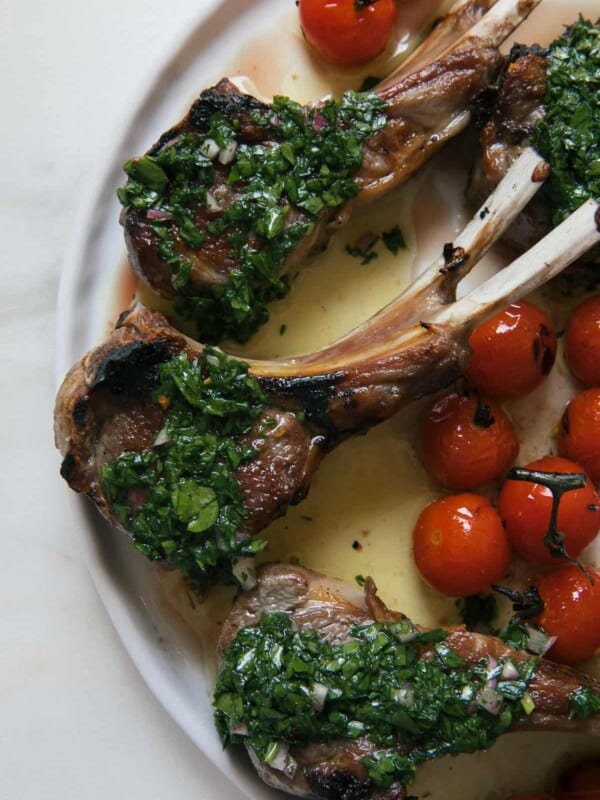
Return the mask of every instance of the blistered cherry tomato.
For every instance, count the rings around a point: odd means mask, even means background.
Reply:
[[[562,417],[557,439],[558,450],[560,454],[581,464],[596,483],[600,483],[600,388],[592,388],[584,391],[572,398],[565,410]]]
[[[513,547],[526,559],[534,564],[555,567],[565,563],[565,559],[553,555],[544,543],[544,537],[548,532],[551,517],[552,493],[550,489],[538,483],[516,480],[507,480],[502,486],[498,501],[499,512],[504,521],[508,537]],[[558,504],[557,529],[565,535],[564,546],[569,556],[576,557],[594,539],[600,527],[600,498],[588,476],[585,487],[564,492]],[[554,456],[546,456],[528,464],[524,468],[543,472],[586,473],[581,465],[566,459]]]
[[[546,655],[550,659],[567,664],[576,664],[593,656],[600,643],[600,573],[590,570],[594,583],[590,579],[580,568],[574,565],[567,565],[540,576],[534,581],[544,605],[544,611],[533,621],[542,627],[547,634],[558,637]]]
[[[477,393],[451,393],[438,400],[423,420],[420,432],[420,447],[422,459],[426,468],[443,486],[454,489],[473,489],[499,476],[511,465],[519,452],[519,444],[511,422],[502,409],[496,402],[478,397]]]
[[[570,369],[574,376],[588,386],[600,386],[600,294],[589,298],[576,308],[571,317],[568,324],[565,337],[565,346],[567,361]]]
[[[432,503],[421,512],[413,533],[413,550],[416,566],[426,581],[441,593],[451,596],[469,596],[483,591],[503,578],[510,560],[510,548],[499,515],[487,498],[472,493],[464,493],[440,499]]]
[[[308,42],[328,61],[344,66],[360,65],[369,61],[379,54],[384,48],[395,24],[397,15],[396,0],[376,0],[372,3],[365,0],[300,0],[299,7],[301,27]]]
[[[472,358],[467,375],[482,392],[497,398],[505,398],[523,395],[535,389],[550,372],[556,357],[556,335],[551,321],[543,311],[525,301],[518,301],[473,330],[470,340]]]
[[[560,776],[557,786],[557,800],[600,800],[600,759],[588,759],[573,766]]]

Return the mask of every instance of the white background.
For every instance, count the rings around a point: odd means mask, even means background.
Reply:
[[[2,284],[0,294],[0,363],[2,412],[0,456],[0,556],[3,569],[0,589],[0,800],[145,800],[237,797],[153,698],[127,656],[108,619],[85,568],[65,485],[58,475],[60,459],[52,444],[51,420],[54,395],[55,308],[61,267],[86,192],[146,81],[200,15],[216,4],[211,0],[126,0],[0,0],[0,239]]]

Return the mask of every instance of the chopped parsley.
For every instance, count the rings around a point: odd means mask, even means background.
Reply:
[[[178,312],[196,321],[199,338],[212,343],[227,335],[243,342],[269,317],[265,303],[287,292],[287,281],[281,274],[282,265],[300,241],[310,235],[321,212],[336,208],[356,195],[360,189],[354,178],[363,161],[362,143],[385,125],[384,102],[375,94],[348,91],[339,102],[332,99],[307,108],[287,98],[277,96],[268,110],[252,114],[252,121],[264,134],[259,143],[246,142],[237,125],[215,112],[206,134],[187,131],[154,155],[127,162],[124,167],[129,180],[117,193],[123,206],[146,215],[156,236],[159,257],[169,266]],[[195,251],[210,243],[217,243],[235,265],[224,284],[205,288],[200,296],[189,291],[192,262],[184,248]],[[226,150],[230,159],[225,180],[218,174],[212,159]]]
[[[372,782],[382,788],[397,782],[411,782],[418,763],[452,754],[486,749],[524,714],[533,709],[527,690],[538,662],[533,658],[516,664],[518,679],[496,681],[495,713],[486,710],[482,694],[490,677],[487,659],[470,666],[446,644],[446,632],[439,629],[421,633],[408,621],[355,627],[344,644],[331,644],[321,639],[317,630],[295,632],[289,618],[282,614],[263,614],[260,625],[241,629],[225,653],[214,697],[215,721],[224,744],[245,742],[266,763],[279,744],[295,745],[366,736],[376,747],[362,760]],[[502,659],[494,674],[501,675],[503,663]]]
[[[590,197],[600,201],[600,28],[580,16],[579,21],[566,29],[564,35],[551,44],[547,70],[548,77],[545,97],[546,115],[536,124],[531,142],[552,167],[547,193],[552,209],[552,223],[558,224]]]
[[[600,712],[600,697],[590,689],[581,687],[574,692],[569,696],[569,704],[570,716],[573,718],[587,719],[591,716]]]
[[[243,533],[246,514],[238,485],[233,474],[239,465],[252,459],[256,453],[241,441],[264,410],[265,398],[256,379],[248,374],[247,365],[208,347],[194,363],[184,353],[161,365],[159,385],[152,398],[167,412],[166,421],[152,448],[137,452],[125,452],[102,468],[102,482],[107,501],[125,529],[131,533],[134,546],[151,560],[163,560],[181,571],[194,586],[202,590],[217,580],[231,581],[232,562],[237,558],[252,556],[264,547],[264,542],[252,539]]]
[[[361,259],[361,265],[366,265],[379,256],[376,247],[380,240],[383,244],[393,255],[397,255],[398,251],[402,249],[406,249],[406,244],[401,228],[397,225],[391,229],[378,234],[367,232],[360,236],[353,245],[346,245],[346,252],[353,257]]]

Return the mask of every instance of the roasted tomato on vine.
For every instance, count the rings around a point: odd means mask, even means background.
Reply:
[[[396,22],[397,15],[396,0],[315,0],[299,0],[300,23],[306,39],[327,61],[344,66],[357,66],[372,60],[384,49]]]
[[[524,301],[512,304],[474,330],[470,339],[472,358],[467,375],[480,390],[493,397],[502,398],[521,396],[535,389],[549,373],[555,361],[557,345],[556,336],[552,323],[546,314],[538,308]]]
[[[567,565],[538,577],[535,582],[541,599],[544,603],[544,610],[533,621],[542,627],[547,634],[558,637],[549,650],[545,657],[567,664],[576,664],[591,657],[600,646],[600,573],[590,570],[588,576],[576,565]]]
[[[572,398],[565,409],[561,421],[557,439],[558,452],[563,456],[576,461],[584,467],[594,482],[600,483],[600,388],[592,388],[584,391]]]
[[[572,374],[587,386],[600,386],[600,295],[596,295],[589,298],[577,307],[571,316],[567,328],[565,338],[565,348],[567,361]]]
[[[541,566],[558,566],[565,563],[565,559],[559,555],[553,555],[551,543],[545,540],[551,532],[551,514],[553,502],[552,489],[541,483],[525,480],[507,480],[502,486],[498,501],[498,508],[505,525],[507,535],[512,545],[526,560]],[[584,474],[585,486],[562,492],[559,500],[555,534],[559,534],[558,539],[570,557],[577,557],[581,552],[596,536],[600,527],[600,498],[594,486],[581,465],[566,459],[554,456],[546,456],[526,465],[523,469],[543,473]]]
[[[600,758],[587,759],[567,769],[558,779],[556,793],[557,800],[600,800]]]
[[[420,451],[425,468],[445,487],[455,489],[473,489],[498,477],[509,467],[518,454],[519,446],[512,424],[502,409],[496,402],[482,398],[475,392],[448,394],[437,401],[423,420],[420,431]]]
[[[425,580],[441,593],[451,596],[468,596],[480,593],[502,579],[508,567],[511,555],[507,538],[499,515],[487,498],[472,493],[464,493],[443,498],[430,504],[421,512],[413,532],[413,552],[416,565]]]

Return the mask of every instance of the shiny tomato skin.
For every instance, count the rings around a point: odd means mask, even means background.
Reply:
[[[576,308],[570,318],[567,327],[565,337],[565,350],[567,362],[572,373],[575,377],[587,386],[600,386],[600,294],[590,297]]]
[[[507,536],[512,546],[524,558],[535,565],[557,567],[567,562],[562,558],[553,556],[543,542],[549,527],[553,494],[547,487],[526,481],[508,480],[502,486],[498,500],[498,508],[505,525]],[[568,554],[575,558],[595,537],[600,527],[600,498],[589,477],[584,487],[566,492],[560,500],[557,521],[558,530],[565,534],[564,544]],[[545,456],[526,465],[526,469],[548,472],[585,473],[584,467],[574,462],[557,456]]]
[[[473,330],[469,341],[472,351],[472,357],[467,376],[481,391],[495,398],[505,398],[521,396],[534,390],[550,372],[555,361],[557,345],[556,335],[551,320],[543,311],[527,302],[519,300]]]
[[[498,513],[487,498],[471,493],[464,493],[443,498],[430,504],[421,512],[413,532],[413,554],[417,568],[425,580],[441,593],[450,596],[469,596],[483,591],[502,579],[508,567],[511,555],[509,545]]]
[[[600,800],[600,758],[587,759],[571,767],[561,775],[558,781],[556,793],[557,800]]]
[[[484,398],[478,398],[477,393],[451,393],[437,400],[423,420],[420,429],[420,452],[425,468],[445,488],[466,490],[473,489],[498,477],[507,470],[518,454],[519,444],[511,422],[497,402]]]
[[[377,0],[371,3],[361,3],[354,0],[299,0],[300,24],[307,40],[323,58],[332,63],[343,66],[355,66],[366,63],[376,57],[385,47],[396,21],[397,13],[396,0]]]
[[[566,664],[573,665],[592,657],[600,645],[600,573],[590,570],[594,581],[593,585],[580,568],[574,565],[568,565],[539,576],[534,582],[545,607],[541,614],[533,620],[548,634],[559,637],[544,657]]]
[[[557,445],[560,455],[580,463],[586,470],[596,484],[600,484],[600,388],[590,388],[574,396],[567,405],[562,417],[557,438]]]

